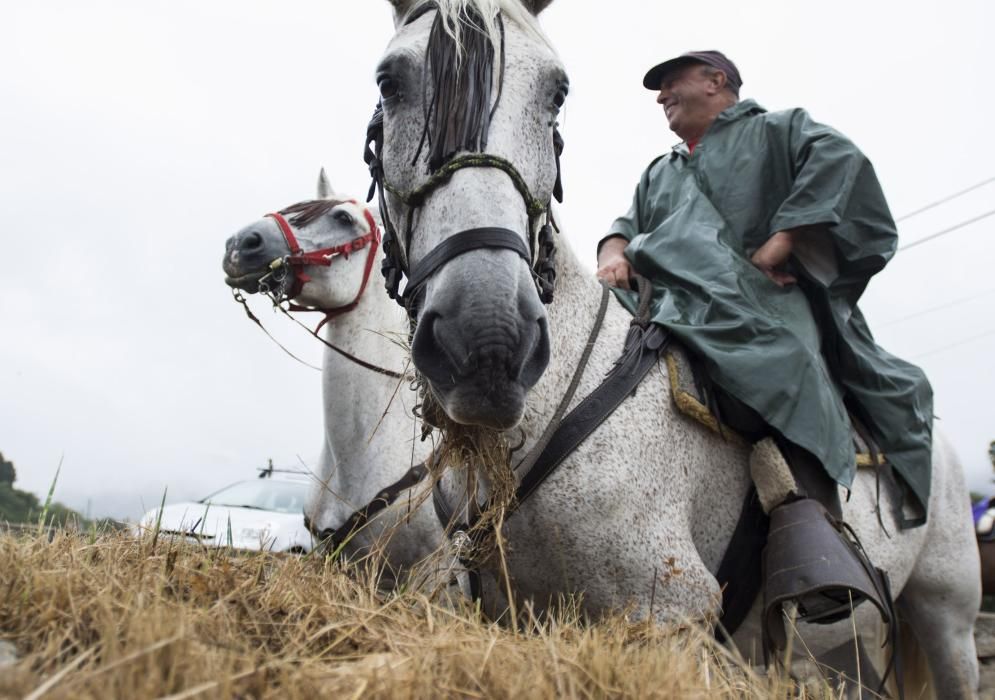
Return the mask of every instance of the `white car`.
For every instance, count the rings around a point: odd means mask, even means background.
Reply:
[[[199,501],[178,503],[164,506],[160,521],[158,508],[151,511],[143,517],[139,526],[140,533],[154,531],[158,519],[160,536],[171,536],[213,547],[231,547],[236,549],[299,553],[308,553],[313,547],[312,536],[304,526],[303,511],[308,485],[307,481],[276,478],[258,478],[235,483]]]

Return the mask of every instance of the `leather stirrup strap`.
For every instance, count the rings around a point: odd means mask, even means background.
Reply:
[[[722,590],[722,615],[713,632],[720,643],[728,641],[745,619],[762,588],[762,554],[767,538],[769,520],[762,507],[755,488],[750,486],[734,531],[716,573],[716,578]]]

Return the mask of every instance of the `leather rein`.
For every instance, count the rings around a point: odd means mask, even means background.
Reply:
[[[403,492],[419,484],[429,473],[427,460],[412,467],[398,480],[382,490],[368,503],[355,511],[337,528],[326,528],[318,531],[305,512],[304,521],[306,527],[323,547],[330,548],[332,557],[337,555],[353,536],[366,526],[369,521],[388,506],[394,503]]]

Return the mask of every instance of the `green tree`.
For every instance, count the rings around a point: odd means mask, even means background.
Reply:
[[[0,522],[17,523],[36,523],[44,508],[38,497],[31,493],[14,488],[13,484],[16,478],[16,471],[12,462],[5,459],[0,452]],[[46,519],[48,524],[60,527],[73,523],[81,527],[86,526],[87,522],[80,514],[60,503],[54,501],[49,507]]]
[[[0,453],[0,483],[12,485],[16,479],[16,471],[12,462],[3,458],[3,453]]]

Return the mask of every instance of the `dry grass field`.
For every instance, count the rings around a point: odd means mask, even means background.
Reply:
[[[497,698],[651,698],[839,697],[828,685],[805,689],[751,672],[699,629],[667,629],[628,622],[623,616],[589,625],[568,614],[516,630],[486,621],[468,604],[453,611],[416,593],[376,594],[369,573],[323,558],[232,553],[113,533],[98,535],[59,533],[54,537],[0,533],[0,638],[17,646],[17,661],[0,669],[0,697],[61,698],[434,698],[438,697]]]

